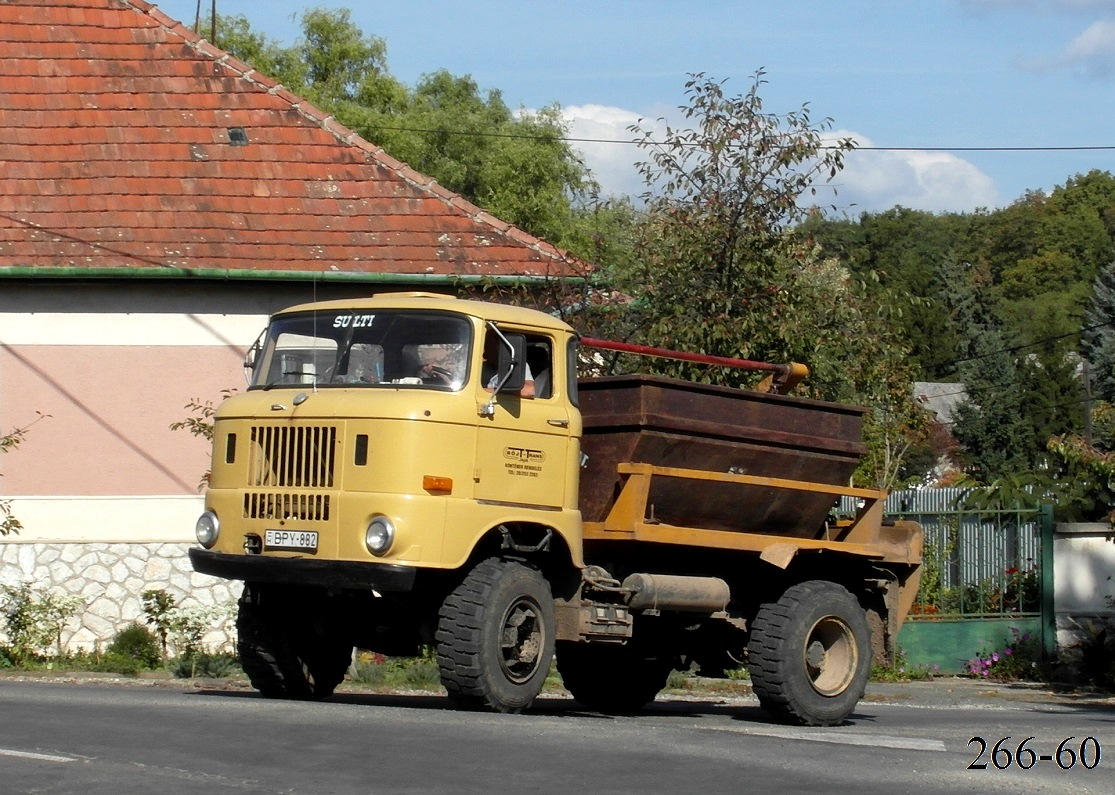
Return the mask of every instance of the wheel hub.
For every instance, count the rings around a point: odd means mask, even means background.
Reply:
[[[858,663],[858,653],[854,635],[847,623],[835,616],[826,616],[817,621],[806,636],[804,652],[804,662],[811,685],[819,693],[826,696],[834,696],[844,692],[854,678]]]
[[[508,679],[516,683],[526,682],[534,675],[540,663],[545,641],[545,632],[540,608],[533,600],[521,599],[510,606],[504,617],[501,634],[501,666]]]

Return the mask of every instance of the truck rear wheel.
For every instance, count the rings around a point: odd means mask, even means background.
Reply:
[[[331,629],[329,623],[316,623],[312,611],[299,604],[297,599],[286,598],[280,589],[250,585],[245,586],[240,602],[236,625],[238,637],[237,646],[242,666],[253,687],[266,697],[304,700],[321,699],[329,696],[343,679],[351,660],[352,645],[346,645],[339,632]],[[328,616],[317,616],[319,620],[328,620]]]
[[[643,652],[630,641],[626,645],[561,642],[557,649],[557,666],[565,687],[576,700],[592,710],[612,714],[624,714],[636,712],[653,700],[665,686],[672,667],[671,661]]]
[[[491,558],[479,563],[446,598],[439,612],[436,650],[442,683],[453,703],[468,708],[482,708],[505,713],[517,713],[529,707],[542,688],[549,671],[554,652],[555,621],[552,596],[548,583],[537,570],[515,561]]]
[[[863,695],[871,663],[870,631],[864,610],[848,590],[832,581],[812,580],[789,587],[777,602],[761,605],[752,626],[749,647],[749,668],[753,689],[761,704],[773,718],[782,722],[821,726],[841,723],[851,714]]]

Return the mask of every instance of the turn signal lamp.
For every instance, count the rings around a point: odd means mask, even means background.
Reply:
[[[428,491],[435,492],[452,492],[453,484],[452,478],[441,476],[425,475],[423,478],[423,488]]]

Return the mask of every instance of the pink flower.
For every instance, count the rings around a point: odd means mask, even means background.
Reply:
[[[999,657],[998,653],[993,653],[991,658],[993,662],[998,662],[1000,658]]]
[[[1004,654],[1008,656],[1012,655],[1013,653],[1012,649],[1008,647],[1004,650]]]

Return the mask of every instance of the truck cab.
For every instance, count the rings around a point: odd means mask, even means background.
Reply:
[[[576,338],[569,326],[534,311],[432,295],[405,294],[293,307],[276,315],[250,356],[251,380],[247,392],[223,402],[214,418],[214,455],[206,501],[204,552],[195,552],[195,563],[247,580],[302,576],[296,572],[326,559],[340,583],[323,572],[313,579],[324,587],[358,579],[377,589],[390,590],[393,580],[412,580],[419,568],[449,570],[461,567],[486,534],[521,525],[523,537],[557,537],[574,563],[580,563],[580,518],[576,493],[580,429],[575,372],[570,367]]]

